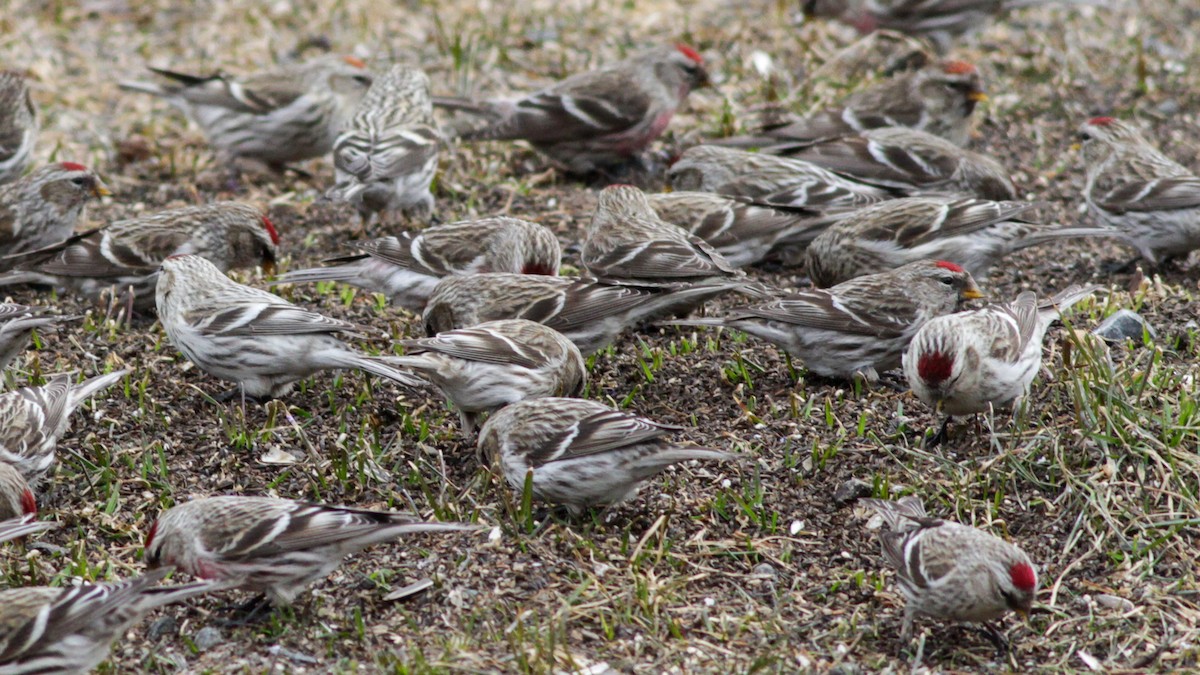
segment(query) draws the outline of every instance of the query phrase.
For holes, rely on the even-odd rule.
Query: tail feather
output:
[[[412,388],[418,388],[428,385],[426,381],[403,372],[385,363],[383,359],[388,357],[370,357],[347,351],[331,354],[330,367],[361,370],[377,376],[392,380],[404,386]]]
[[[1074,285],[1067,288],[1047,299],[1042,300],[1038,305],[1038,313],[1046,320],[1052,320],[1071,308],[1075,304],[1085,298],[1105,288],[1104,286],[1092,284],[1084,286]]]
[[[72,387],[70,394],[69,410],[73,410],[84,400],[116,383],[131,371],[131,369],[121,369],[107,374],[94,377]]]
[[[349,283],[358,277],[355,271],[346,269],[340,266],[330,266],[328,267],[310,268],[299,270],[289,271],[269,283],[273,286],[281,284],[296,283],[309,283],[327,281],[335,281]]]
[[[496,113],[486,104],[460,97],[440,97],[436,96],[432,98],[432,104],[437,107],[455,111],[460,111],[475,115],[489,117],[494,117]]]
[[[720,317],[713,317],[710,318],[673,319],[655,322],[654,326],[685,326],[708,327],[728,327],[725,319]]]
[[[11,519],[0,522],[0,542],[8,541],[34,533],[58,528],[59,524],[52,522],[35,520],[37,514],[29,514],[18,518]]]
[[[739,457],[738,453],[733,453],[712,448],[683,446],[671,446],[662,450],[646,456],[640,461],[652,466],[660,468],[695,459],[721,461],[735,459]]]
[[[1035,232],[1013,243],[1014,251],[1064,239],[1099,237],[1107,237],[1112,238],[1132,247],[1137,248],[1133,240],[1126,234],[1113,228],[1099,227],[1071,227],[1067,228],[1046,229]]]
[[[167,97],[172,94],[161,86],[155,83],[136,81],[122,81],[118,83],[118,88],[124,91],[128,91],[147,94],[159,97]]]
[[[858,500],[877,511],[883,518],[891,531],[901,532],[917,526],[913,519],[920,519],[928,517],[922,502],[918,497],[910,495],[895,501],[882,499],[866,498]]]

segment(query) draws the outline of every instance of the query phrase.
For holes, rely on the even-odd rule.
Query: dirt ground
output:
[[[231,592],[155,613],[119,640],[102,672],[538,672],[602,673],[1124,671],[1197,669],[1200,624],[1196,556],[1200,520],[1198,271],[1194,264],[1110,275],[1101,270],[1131,254],[1103,243],[1071,243],[1017,254],[982,283],[990,298],[1006,300],[1026,288],[1048,293],[1072,283],[1104,283],[1113,293],[1085,303],[1047,339],[1046,362],[1024,416],[959,422],[945,448],[923,450],[921,434],[938,420],[912,396],[810,378],[770,345],[730,332],[665,329],[629,334],[591,362],[589,396],[686,428],[683,439],[743,453],[741,464],[680,466],[645,486],[639,499],[575,522],[543,509],[524,515],[506,485],[474,460],[473,443],[458,436],[456,416],[434,392],[410,392],[354,373],[317,376],[280,402],[245,409],[210,401],[226,385],[188,365],[151,319],[120,327],[91,305],[25,288],[10,289],[14,300],[90,316],[45,340],[7,375],[11,387],[56,371],[131,366],[133,375],[81,411],[60,447],[61,466],[39,501],[62,529],[0,552],[0,569],[9,585],[130,577],[141,569],[141,538],[158,511],[198,495],[264,494],[365,507],[415,510],[429,517],[493,525],[491,533],[418,536],[360,553],[264,625],[222,628],[223,608],[247,596]],[[790,2],[374,2],[363,0],[255,3],[88,0],[77,3],[11,0],[0,21],[0,64],[31,70],[43,124],[37,159],[81,161],[98,170],[116,195],[88,212],[93,224],[183,204],[235,198],[266,207],[283,236],[284,270],[345,252],[356,220],[350,209],[312,204],[333,181],[327,161],[305,164],[312,178],[253,176],[233,194],[198,130],[162,102],[118,91],[116,81],[142,76],[145,64],[245,72],[291,57],[302,42],[323,41],[382,70],[393,59],[423,66],[441,95],[523,92],[642,47],[683,40],[697,47],[708,62],[715,86],[695,93],[656,148],[665,155],[741,126],[765,100],[781,99],[800,112],[829,103],[862,82],[815,82],[809,77],[857,37],[844,26],[804,22]],[[980,67],[991,99],[981,110],[972,148],[997,156],[1048,220],[1085,224],[1082,159],[1070,149],[1077,124],[1098,113],[1138,119],[1167,154],[1197,170],[1200,48],[1195,33],[1200,11],[1188,0],[1022,10],[952,52]],[[901,600],[856,495],[920,494],[931,513],[973,524],[1019,543],[1038,563],[1043,588],[1030,623],[1003,622],[1015,649],[1005,658],[973,630],[921,620],[920,648],[900,650]],[[594,187],[562,178],[522,145],[486,143],[446,151],[435,193],[442,221],[506,213],[552,226],[566,245],[578,242],[594,202]],[[339,286],[285,288],[291,300],[376,329],[364,349],[387,350],[391,338],[420,334],[417,318]],[[1106,346],[1085,334],[1120,307],[1137,310],[1157,332],[1152,341]],[[787,289],[802,281],[803,269],[753,270],[763,282]],[[397,601],[387,594],[428,578],[432,587]]]

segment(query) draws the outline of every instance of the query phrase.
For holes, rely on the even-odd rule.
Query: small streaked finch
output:
[[[204,373],[239,385],[221,395],[224,400],[239,394],[260,400],[280,397],[288,393],[296,382],[326,369],[357,369],[408,386],[419,386],[420,381],[385,364],[382,360],[351,350],[336,335],[355,333],[357,326],[297,306],[271,293],[237,283],[203,257],[183,254],[172,256],[163,261],[156,289],[156,303],[159,319],[171,343]]]
[[[362,61],[352,56],[325,55],[302,63],[288,65],[239,77],[218,73],[207,76],[192,75],[159,68],[149,68],[170,83],[120,82],[121,89],[149,94],[163,98],[180,109],[202,129],[210,144],[229,159],[244,158],[260,161],[278,170],[287,164],[327,155],[332,151],[335,139],[370,86],[371,78]]]
[[[291,604],[306,587],[333,572],[347,556],[376,544],[391,541],[409,533],[477,530],[476,526],[454,523],[425,522],[411,514],[320,505],[285,499],[249,496],[218,496],[196,499],[167,509],[151,526],[145,540],[144,558],[150,567],[173,566],[193,576],[259,592],[275,606]]]
[[[1088,168],[1084,195],[1091,212],[1097,220],[1122,232],[1150,264],[1156,265],[1173,258],[1185,258],[1193,251],[1200,249],[1200,177],[1164,155],[1152,145],[1129,123],[1109,117],[1096,117],[1080,127],[1083,155]]]
[[[41,167],[9,184],[0,185],[0,256],[8,256],[38,249],[64,240],[74,233],[89,200],[111,194],[96,174],[82,165],[71,162],[62,162]]]
[[[806,250],[807,271],[814,285],[828,287],[855,277],[885,271],[919,260],[948,260],[960,265],[977,278],[985,280],[992,266],[1008,255],[1026,248],[1067,239],[1103,236],[1124,239],[1111,228],[1067,228],[1039,223],[1030,216],[1040,205],[1036,203],[935,197],[912,197],[892,200],[869,206],[843,216],[814,238]]]
[[[636,159],[666,128],[691,91],[706,84],[708,77],[699,54],[685,44],[651,49],[600,69],[577,74],[523,98],[477,102],[459,99],[436,99],[434,104],[487,118],[486,125],[459,133],[464,140],[525,140],[541,153],[573,173],[585,174]]]
[[[988,622],[998,619],[1011,610],[1027,616],[1031,611],[1038,585],[1037,573],[1029,557],[1017,546],[970,526],[927,516],[923,504],[913,495],[894,501],[875,499],[860,500],[881,515],[885,523],[879,533],[884,555],[896,572],[898,584],[906,600],[900,640],[911,641],[915,617],[920,616],[955,622],[982,622],[999,645],[1005,642]]]
[[[725,460],[735,458],[735,454],[712,449],[674,444],[663,437],[681,428],[663,424],[589,400],[566,398],[542,398],[515,403],[494,413],[483,426],[478,441],[478,450],[481,456],[498,464],[508,483],[518,491],[522,491],[531,473],[532,495],[541,501],[564,505],[575,515],[590,507],[613,505],[635,497],[641,484],[672,465],[694,459]]]
[[[587,378],[583,357],[575,344],[557,331],[539,323],[522,319],[488,321],[476,326],[440,333],[433,337],[400,341],[406,350],[406,355],[386,358],[388,364],[413,370],[433,383],[459,411],[462,434],[468,438],[474,433],[481,415],[515,402],[532,398],[578,396],[582,394]]]
[[[861,133],[871,129],[886,127],[907,127],[931,133],[960,146],[967,145],[972,115],[978,103],[987,100],[978,71],[973,65],[960,61],[941,61],[912,72],[906,72],[850,95],[838,105],[797,119],[767,124],[751,135],[723,139],[714,143],[735,147],[763,147],[783,142],[800,144]]]
[[[742,290],[743,282],[731,281],[724,284],[682,285],[676,288],[635,286],[581,278],[520,274],[478,274],[446,277],[435,288],[422,314],[423,325],[427,336],[501,319],[525,319],[543,324],[561,333],[573,342],[585,357],[611,344],[623,331],[671,313],[673,308],[697,306],[726,293]]]
[[[1000,201],[1017,199],[1017,190],[1009,174],[1000,163],[991,157],[964,149],[947,140],[922,131],[901,127],[889,127],[864,131],[861,135],[849,136],[803,144],[780,144],[763,148],[762,152],[777,153],[814,164],[853,180],[904,195],[959,193],[964,196]]]
[[[933,318],[921,327],[910,343],[903,359],[904,371],[914,395],[947,417],[938,433],[926,445],[932,447],[943,441],[950,416],[980,413],[995,408],[1009,408],[1029,393],[1031,384],[1041,367],[1043,338],[1050,324],[1075,303],[1099,290],[1099,286],[1071,286],[1040,305],[1033,292],[1023,292],[1012,302]]]
[[[154,292],[160,264],[172,254],[193,254],[206,258],[223,271],[261,266],[268,271],[273,270],[280,237],[273,224],[258,208],[238,202],[214,202],[205,205],[176,208],[122,221],[72,237],[61,243],[0,261],[9,264],[10,271],[0,275],[0,285],[28,283],[49,285],[78,293],[89,300],[96,301],[111,295],[122,299],[136,311],[145,312],[154,307]]]
[[[427,75],[419,69],[395,64],[385,75],[376,79],[359,105],[347,128],[339,134],[332,148],[337,182],[325,195],[331,199],[350,202],[356,206],[365,224],[382,212],[394,212],[416,219],[425,219],[433,212],[434,200],[429,188],[436,174],[441,137],[434,122]]]
[[[554,234],[544,226],[515,218],[494,217],[434,226],[418,232],[409,232],[357,244],[362,253],[327,260],[328,267],[297,270],[282,275],[275,283],[303,283],[325,281],[337,281],[386,295],[395,303],[414,313],[421,311],[438,281],[447,276],[492,272],[557,275],[562,256],[560,244]]]
[[[21,473],[30,484],[36,485],[45,473],[54,467],[57,441],[69,428],[71,414],[86,400],[95,394],[114,385],[131,370],[123,369],[77,382],[74,373],[54,374],[44,385],[27,387],[0,395],[0,461],[9,463]]]
[[[84,675],[107,658],[111,644],[126,633],[131,626],[154,609],[222,588],[217,584],[203,582],[172,586],[152,586],[170,571],[162,570],[121,582],[89,583],[64,587],[27,587],[0,591],[0,672],[11,674],[49,673]]]
[[[863,379],[869,384],[877,383],[880,374],[900,365],[904,351],[921,326],[934,317],[955,311],[961,300],[983,297],[971,275],[957,265],[943,261],[920,261],[883,273],[859,277],[827,289],[814,289],[797,292],[760,305],[737,309],[726,317],[668,321],[669,325],[730,327],[774,343],[801,360],[809,371],[823,377],[842,379]]]

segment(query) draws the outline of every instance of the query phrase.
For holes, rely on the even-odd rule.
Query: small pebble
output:
[[[222,643],[225,639],[222,633],[219,629],[212,627],[205,627],[197,631],[193,638],[193,642],[199,651],[206,651]]]
[[[1127,309],[1122,309],[1110,316],[1091,332],[1109,342],[1120,342],[1127,340],[1141,341],[1143,336],[1143,329],[1153,340],[1156,336],[1156,332],[1139,314]]]
[[[777,573],[774,567],[767,563],[760,563],[753,568],[752,573],[757,576],[773,578],[777,577]]]
[[[147,631],[147,637],[151,640],[157,640],[162,637],[178,633],[178,623],[173,616],[168,615],[159,618],[152,623]]]
[[[871,485],[863,481],[856,479],[850,479],[839,486],[834,493],[833,500],[837,505],[844,505],[857,499],[871,495]]]

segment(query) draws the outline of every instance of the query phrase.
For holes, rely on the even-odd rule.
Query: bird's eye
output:
[[[943,284],[949,286],[953,286],[955,281],[953,277],[946,276],[939,279]]]
[[[71,183],[78,186],[85,186],[88,182],[87,178],[83,176],[79,176],[71,179]]]
[[[1089,141],[1093,138],[1090,133],[1086,132],[1079,132],[1078,138],[1082,141]]]
[[[370,86],[372,82],[371,78],[366,75],[356,75],[352,78],[357,82],[365,86]]]

